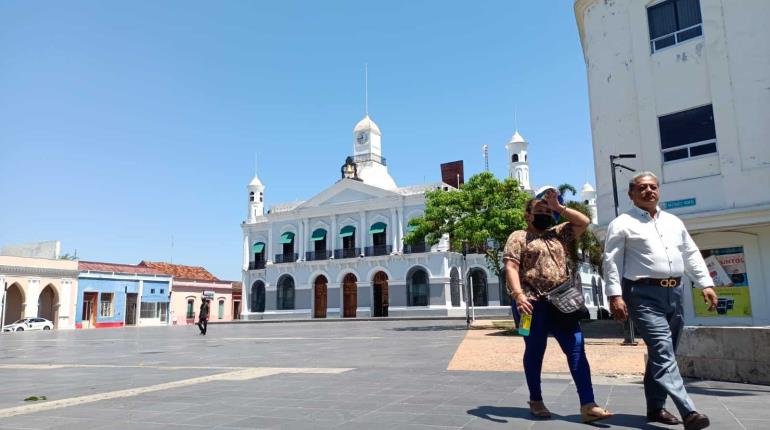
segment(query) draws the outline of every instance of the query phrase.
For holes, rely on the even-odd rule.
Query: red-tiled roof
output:
[[[207,281],[219,281],[219,279],[202,267],[196,266],[189,266],[159,262],[141,261],[138,266],[148,267],[173,276],[180,279]]]
[[[92,271],[116,273],[139,274],[161,275],[165,275],[166,273],[152,268],[136,265],[111,263],[82,261],[82,260],[78,262],[78,269],[81,271]]]

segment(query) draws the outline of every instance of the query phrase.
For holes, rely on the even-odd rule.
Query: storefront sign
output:
[[[701,251],[715,285],[715,290],[718,296],[716,312],[708,312],[708,306],[704,303],[701,291],[697,289],[692,290],[695,315],[699,317],[748,317],[752,316],[748,276],[746,272],[745,255],[742,247],[733,247]]]

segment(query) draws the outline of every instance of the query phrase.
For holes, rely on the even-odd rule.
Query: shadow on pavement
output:
[[[396,331],[465,331],[468,329],[464,326],[424,326],[402,327],[397,327],[390,329]]]
[[[581,421],[579,414],[563,416],[554,413],[550,419],[537,418],[531,415],[528,408],[518,407],[480,406],[476,408],[468,410],[467,413],[476,417],[498,423],[508,423],[511,418],[524,419],[530,421],[562,421],[580,423]],[[644,430],[653,430],[670,429],[670,427],[649,423],[644,415],[617,414],[607,420],[586,424],[596,428],[611,428],[615,426],[623,426],[629,428]]]
[[[695,386],[687,386],[687,392],[691,394],[697,394],[709,396],[730,397],[736,397],[757,396],[751,392],[768,393],[764,390],[741,389],[719,388],[711,388]]]

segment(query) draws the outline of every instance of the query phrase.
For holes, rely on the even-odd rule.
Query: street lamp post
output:
[[[616,177],[616,169],[619,168],[627,170],[630,172],[635,172],[635,169],[616,162],[617,159],[632,158],[636,158],[636,154],[627,154],[610,155],[611,172],[614,204],[614,209],[615,217],[618,217],[618,199]],[[624,340],[623,345],[630,346],[634,346],[639,343],[635,340],[634,325],[629,316],[624,325]]]
[[[463,268],[462,278],[463,292],[463,297],[465,301],[466,309],[466,327],[470,329],[471,319],[471,315],[469,305],[469,299],[468,288],[466,280],[467,276],[467,265],[466,258],[468,251],[468,241],[463,239],[462,244]]]

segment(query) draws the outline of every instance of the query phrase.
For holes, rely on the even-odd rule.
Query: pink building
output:
[[[197,322],[198,312],[204,291],[213,293],[213,298],[210,304],[209,322],[228,321],[240,318],[236,313],[234,318],[234,311],[233,292],[235,287],[240,293],[240,287],[234,282],[220,280],[203,267],[182,265],[159,262],[142,261],[139,266],[148,267],[170,275],[174,277],[170,301],[170,318],[171,324],[193,324]]]

